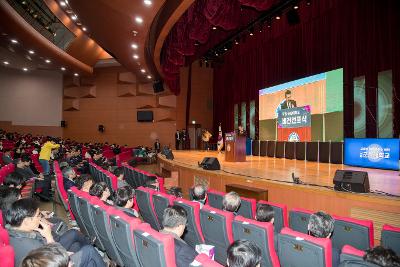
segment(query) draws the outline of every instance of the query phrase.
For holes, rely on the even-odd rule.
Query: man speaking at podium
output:
[[[291,91],[290,90],[286,90],[285,93],[285,99],[282,100],[278,106],[275,111],[276,117],[278,117],[278,114],[280,110],[286,109],[293,108],[297,107],[297,105],[296,101],[291,99],[292,97]]]

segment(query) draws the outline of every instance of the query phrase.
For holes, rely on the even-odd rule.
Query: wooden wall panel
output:
[[[35,136],[38,135],[51,136],[62,137],[63,135],[63,128],[55,126],[30,126],[14,125],[9,121],[0,121],[0,129],[2,129],[8,132],[16,132],[20,133],[29,134],[29,133]]]

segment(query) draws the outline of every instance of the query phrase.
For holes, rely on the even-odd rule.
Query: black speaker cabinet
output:
[[[276,141],[268,141],[267,148],[267,156],[270,157],[274,157],[275,155],[275,153]]]
[[[220,170],[220,164],[217,158],[213,157],[205,157],[200,164],[201,167],[206,170]]]
[[[296,159],[299,160],[305,160],[306,158],[306,143],[304,142],[296,142],[296,149],[295,147]]]
[[[334,189],[338,191],[356,192],[361,193],[365,193],[369,192],[370,187],[369,186],[368,172],[359,171],[345,170],[337,170],[336,172],[333,180],[334,184]]]
[[[285,142],[285,158],[288,159],[295,159],[295,147],[296,143],[294,142]]]
[[[66,121],[64,120],[62,120],[60,124],[61,127],[64,128],[66,127]]]
[[[319,142],[319,162],[325,163],[329,163],[330,161],[330,142]]]
[[[260,144],[260,156],[267,156],[268,146],[268,141],[261,141]]]
[[[105,130],[105,129],[104,125],[98,125],[98,131],[103,133]]]
[[[260,156],[260,140],[253,140],[252,145],[252,155],[255,156]]]
[[[277,141],[276,143],[276,147],[275,156],[277,158],[284,158],[285,152],[285,142],[281,141]]]

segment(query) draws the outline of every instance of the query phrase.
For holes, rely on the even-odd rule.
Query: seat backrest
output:
[[[362,250],[366,250],[373,247],[374,243],[373,230],[373,222],[370,220],[360,220],[346,217],[332,216],[335,220],[334,226],[334,230],[331,238],[332,240],[332,245],[338,249],[341,250],[344,245],[350,245],[358,249]]]
[[[77,199],[78,197],[76,192],[79,191],[76,187],[72,187],[69,191],[68,189],[68,198],[71,210],[74,215],[75,220],[79,227],[81,232],[86,236],[89,236],[89,233],[83,221],[82,217],[80,213],[79,206]]]
[[[400,255],[400,227],[396,227],[386,224],[385,224],[382,229],[381,234],[381,243],[385,248],[389,248],[393,250],[398,255]]]
[[[152,196],[156,191],[148,188],[140,187],[136,189],[136,199],[139,211],[144,221],[150,224],[152,228],[158,231],[161,229],[161,228],[155,213],[153,203]]]
[[[135,189],[139,186],[137,182],[135,177],[135,173],[134,170],[133,170],[127,166],[123,165],[124,173],[124,178],[127,183]]]
[[[340,258],[340,267],[379,267],[379,266],[372,263],[364,262],[363,257],[365,253],[365,251],[359,250],[349,245],[344,245],[341,251]]]
[[[203,234],[206,245],[207,244],[215,246],[215,260],[222,264],[226,264],[227,253],[227,249],[233,241],[232,226],[232,222],[234,217],[233,213],[225,211],[220,210],[207,205],[205,205],[200,211],[200,217],[201,227]]]
[[[224,265],[221,265],[215,261],[214,261],[211,259],[205,254],[198,254],[195,259],[189,266],[192,267],[221,267]]]
[[[100,204],[90,206],[95,228],[97,233],[100,240],[104,246],[108,256],[120,266],[124,266],[122,260],[120,256],[114,240],[111,233],[111,226],[110,226],[108,213],[111,209],[115,209],[111,206],[108,206],[103,203],[98,203]]]
[[[14,267],[14,260],[15,256],[13,247],[9,245],[0,245],[0,252],[1,266],[4,267]]]
[[[309,210],[301,209],[291,209],[289,213],[289,226],[292,230],[303,233],[307,234],[308,232],[308,225],[309,219],[313,212]]]
[[[246,218],[253,219],[255,215],[256,209],[256,200],[251,198],[241,197],[241,204],[237,212],[237,214]]]
[[[212,207],[215,208],[222,210],[223,208],[222,204],[225,193],[218,191],[210,189],[209,189],[207,193],[207,204]]]
[[[252,241],[261,249],[262,253],[262,258],[261,267],[278,267],[280,266],[278,257],[275,251],[274,237],[274,233],[273,224],[266,222],[260,222],[240,216],[236,216],[232,226],[233,230],[233,235],[235,240],[243,240],[241,239]]]
[[[183,235],[182,239],[192,247],[195,248],[196,244],[200,244],[204,243],[204,239],[203,234],[201,229],[200,218],[200,203],[194,202],[179,198],[174,201],[174,204],[179,206],[186,210],[187,216],[187,223],[184,235]]]
[[[0,211],[0,227],[4,227],[3,224],[3,217],[1,209]]]
[[[8,245],[9,243],[9,236],[7,230],[4,229],[6,228],[0,227],[0,246],[3,245]]]
[[[56,160],[54,163],[54,169],[56,173],[56,181],[55,181],[58,194],[63,205],[66,211],[68,211],[69,207],[68,200],[68,196],[66,191],[64,187],[63,178],[62,174],[59,168],[58,162]]]
[[[112,236],[120,256],[125,266],[140,267],[140,265],[136,251],[135,246],[133,235],[133,230],[137,228],[141,223],[140,219],[131,217],[121,211],[116,209],[112,209],[109,214]]]
[[[294,231],[288,228],[283,228],[280,234],[278,234],[278,254],[280,262],[282,266],[292,266],[305,267],[309,266],[318,267],[332,267],[332,247],[331,240],[326,238],[316,238],[303,233]]]
[[[156,266],[161,267],[176,267],[175,258],[175,251],[174,238],[172,235],[164,234],[158,232],[153,229],[139,226],[138,228],[134,230],[134,240],[136,245],[136,249],[139,260],[142,267],[152,267]]]
[[[175,196],[159,192],[157,192],[152,195],[153,200],[154,210],[155,212],[160,226],[162,226],[163,213],[165,209],[166,208],[170,205],[173,205],[173,201],[177,198]]]
[[[274,229],[275,233],[279,233],[283,227],[288,227],[288,221],[287,210],[287,206],[283,204],[279,204],[271,202],[261,200],[257,203],[263,204],[267,204],[269,205],[273,208],[274,212]]]

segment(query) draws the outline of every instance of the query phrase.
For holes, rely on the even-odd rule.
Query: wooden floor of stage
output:
[[[246,162],[226,162],[224,153],[219,154],[214,151],[173,151],[174,155],[174,163],[194,168],[198,168],[198,162],[201,162],[204,157],[217,157],[220,163],[222,172],[243,176],[249,178],[270,179],[284,182],[288,182],[292,181],[292,172],[304,183],[313,184],[324,186],[333,186],[333,178],[336,170],[355,170],[368,172],[370,187],[370,191],[380,191],[400,196],[400,177],[398,171],[363,168],[348,166],[340,164],[335,164],[312,162],[296,160],[272,158],[256,156],[246,156]]]

